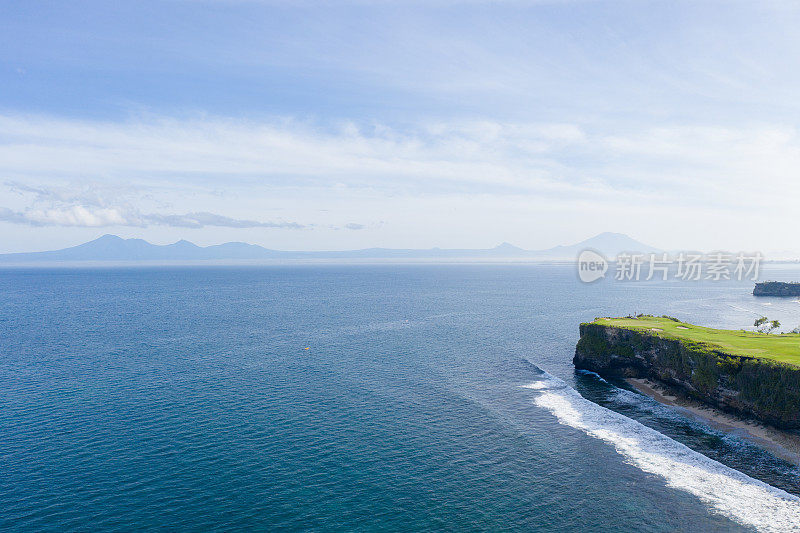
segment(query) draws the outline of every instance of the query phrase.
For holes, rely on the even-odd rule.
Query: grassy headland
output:
[[[690,397],[718,408],[753,417],[763,422],[782,428],[800,428],[800,334],[770,334],[747,331],[714,329],[680,322],[668,317],[639,316],[623,318],[600,318],[580,325],[580,336],[573,361],[576,368],[590,370],[609,377],[642,378],[660,382]]]
[[[716,349],[732,355],[767,359],[800,367],[800,334],[789,333],[781,334],[768,334],[748,331],[715,329],[681,322],[665,317],[642,316],[637,318],[598,318],[592,323],[602,325],[628,329],[644,332],[665,338],[669,338],[707,345],[709,349]]]

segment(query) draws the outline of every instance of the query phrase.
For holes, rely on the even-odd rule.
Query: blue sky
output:
[[[507,1],[301,2],[175,0],[160,2],[5,2],[0,8],[0,252],[60,248],[109,232],[164,243],[184,238],[203,244],[240,240],[282,249],[341,249],[365,247],[489,247],[506,240],[531,249],[573,242],[603,231],[618,231],[663,248],[792,249],[798,214],[800,155],[800,60],[800,9],[792,2]]]

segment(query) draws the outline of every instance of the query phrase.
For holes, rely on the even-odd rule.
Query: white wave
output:
[[[755,316],[761,316],[761,313],[757,312],[756,311],[732,304],[728,304],[730,307],[751,314]]]
[[[709,506],[712,511],[720,513],[737,522],[767,532],[800,531],[800,498],[755,479],[715,461],[660,433],[620,414],[602,407],[585,399],[576,391],[566,386],[556,390],[546,382],[558,383],[562,381],[552,377],[542,382],[544,386],[531,387],[541,391],[534,402],[553,413],[561,423],[581,430],[591,436],[609,443],[631,464],[646,472],[658,475],[666,481],[667,485],[691,493]]]
[[[577,369],[576,372],[585,375],[589,375],[594,377],[598,380],[604,383],[608,382],[601,376],[597,373],[589,370],[583,369]]]
[[[560,380],[554,379],[546,379],[519,386],[522,388],[532,389],[538,391],[568,388],[568,385],[564,382]]]
[[[548,381],[542,381],[532,382],[532,383],[520,386],[523,388],[527,388],[536,390],[540,390],[552,388],[547,382]]]

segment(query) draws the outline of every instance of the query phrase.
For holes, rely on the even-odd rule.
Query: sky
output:
[[[184,239],[204,245],[238,240],[286,250],[331,250],[373,247],[414,248],[489,248],[506,241],[530,250],[574,243],[603,231],[619,232],[662,249],[800,251],[800,35],[800,3],[778,1],[497,1],[466,0],[300,1],[169,0],[41,2],[0,2],[0,253],[54,249],[78,244],[108,233],[164,244]]]

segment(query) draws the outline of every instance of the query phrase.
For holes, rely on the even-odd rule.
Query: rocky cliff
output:
[[[661,381],[700,401],[722,409],[754,417],[766,423],[783,428],[800,428],[800,367],[762,359],[728,354],[711,345],[678,339],[660,337],[656,332],[648,332],[593,323],[585,323],[580,325],[580,336],[573,361],[577,368],[590,370],[607,377],[641,377]]]

